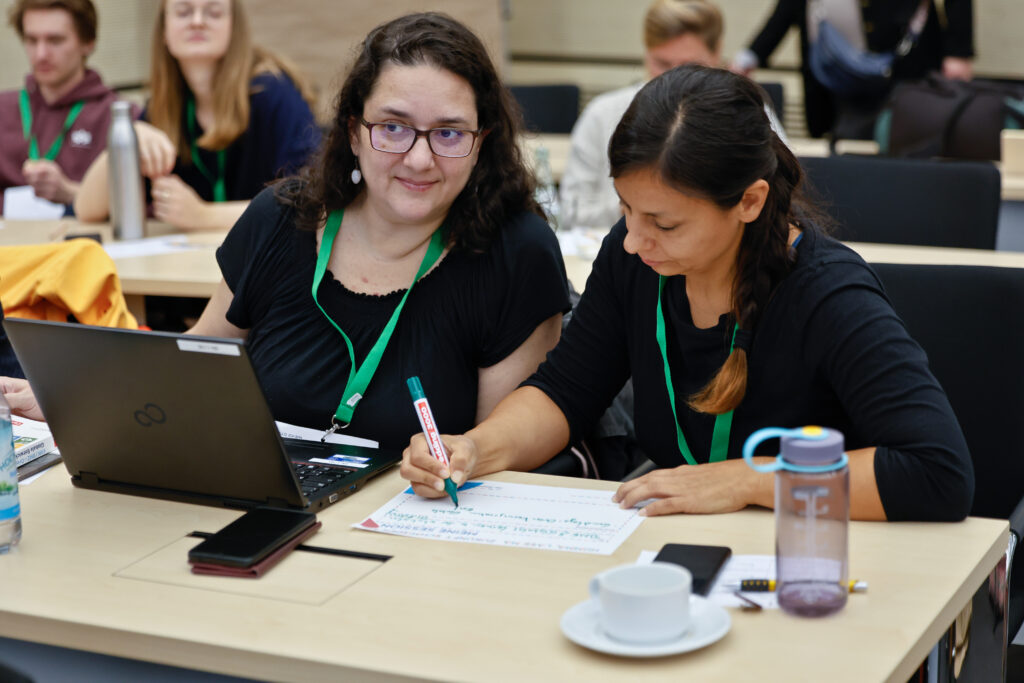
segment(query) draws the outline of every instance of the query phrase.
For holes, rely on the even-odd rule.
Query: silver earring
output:
[[[362,176],[360,169],[358,167],[353,169],[350,175],[351,180],[354,185],[358,185],[361,182]]]

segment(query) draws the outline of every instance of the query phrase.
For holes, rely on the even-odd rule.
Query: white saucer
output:
[[[673,640],[654,643],[626,643],[611,638],[604,633],[599,624],[599,603],[593,599],[576,604],[565,612],[560,623],[563,634],[572,641],[584,647],[609,654],[630,657],[653,657],[671,655],[686,652],[704,647],[722,638],[728,631],[732,622],[727,611],[703,596],[690,595],[691,628],[682,636]]]

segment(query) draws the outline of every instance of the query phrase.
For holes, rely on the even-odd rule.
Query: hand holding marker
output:
[[[413,399],[415,409],[429,449],[433,457],[449,469],[449,477],[444,480],[444,488],[458,509],[457,487],[450,477],[449,461],[435,421],[418,376],[414,376],[406,380]]]

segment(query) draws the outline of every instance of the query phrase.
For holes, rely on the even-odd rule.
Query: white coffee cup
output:
[[[613,639],[633,643],[647,643],[672,640],[681,636],[689,629],[692,576],[689,570],[676,564],[660,562],[619,566],[600,573],[590,580],[590,594],[599,604],[600,612],[599,623],[604,632]]]

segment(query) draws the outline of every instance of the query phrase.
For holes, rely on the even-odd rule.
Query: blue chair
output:
[[[580,101],[580,88],[576,85],[527,85],[509,86],[509,89],[517,101],[522,111],[527,130],[538,133],[548,133],[567,134],[571,132],[579,113]]]

